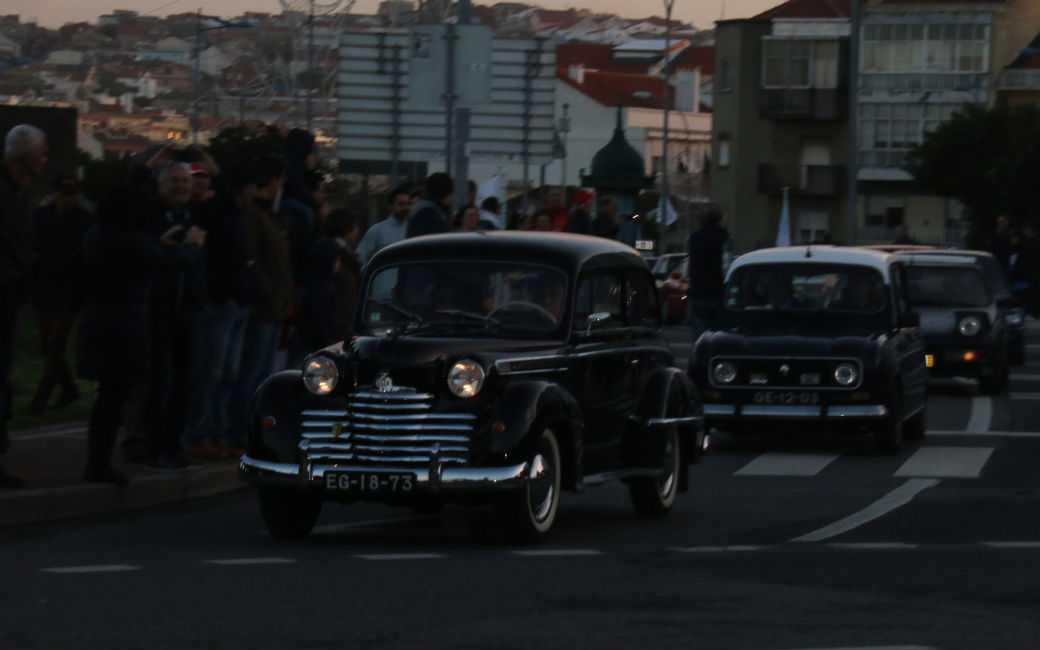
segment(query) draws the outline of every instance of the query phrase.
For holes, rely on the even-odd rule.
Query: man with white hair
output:
[[[28,183],[42,172],[47,163],[48,151],[45,133],[38,128],[24,123],[10,129],[4,139],[3,161],[0,165],[0,408],[2,412],[0,419],[0,454],[6,453],[9,443],[5,422],[11,417],[11,390],[10,383],[14,349],[15,329],[18,313],[27,299],[28,272],[32,242],[27,191]],[[22,485],[21,479],[7,475],[0,467],[0,488],[16,488]]]

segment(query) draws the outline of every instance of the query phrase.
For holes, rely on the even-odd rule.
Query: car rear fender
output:
[[[626,429],[623,452],[628,463],[634,467],[656,467],[663,464],[664,438],[674,426],[680,432],[681,461],[680,490],[686,490],[688,486],[688,465],[698,461],[707,448],[702,406],[698,391],[686,373],[676,368],[661,368],[654,371],[644,386],[637,412]]]

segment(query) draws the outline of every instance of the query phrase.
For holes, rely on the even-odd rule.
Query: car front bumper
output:
[[[414,474],[416,490],[429,492],[452,491],[477,491],[511,489],[521,487],[528,482],[532,470],[529,462],[509,466],[472,468],[444,467],[434,463],[422,468],[408,467],[393,467],[351,466],[322,463],[307,464],[285,463],[260,460],[244,455],[239,462],[239,474],[247,482],[268,485],[290,486],[305,489],[324,489],[326,472],[368,472]]]
[[[856,405],[803,405],[714,403],[703,405],[705,419],[713,421],[730,420],[820,420],[865,421],[882,419],[888,416],[889,410],[884,404]]]

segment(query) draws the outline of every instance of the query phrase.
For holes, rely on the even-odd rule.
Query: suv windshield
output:
[[[778,311],[810,312],[817,311],[871,314],[880,312],[886,305],[886,294],[883,279],[877,270],[861,266],[816,264],[788,264],[749,265],[735,270],[727,285],[725,297],[726,310],[741,312]]]
[[[961,266],[953,267],[913,265],[908,267],[907,272],[909,287],[909,299],[914,306],[969,307],[983,307],[990,304],[991,298],[984,279],[978,268],[971,266]]]
[[[433,261],[409,263],[380,269],[372,276],[361,315],[364,334],[433,330],[439,335],[449,335],[453,332],[470,335],[479,330],[494,331],[505,329],[533,332],[548,332],[556,329],[563,315],[567,285],[566,276],[558,269],[530,264],[487,261]]]

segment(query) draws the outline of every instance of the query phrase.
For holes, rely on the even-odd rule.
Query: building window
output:
[[[779,39],[767,37],[763,39],[763,64],[762,68],[763,86],[767,88],[836,88],[838,79],[838,41],[816,41],[801,39]]]
[[[865,226],[872,227],[892,228],[904,224],[905,200],[901,198],[871,196],[866,199]]]
[[[953,112],[963,106],[959,104],[885,103],[864,103],[859,106],[860,116],[860,149],[865,150],[878,149],[907,151],[914,145],[923,142],[924,134],[932,130],[942,122],[949,119]]]
[[[728,167],[730,164],[730,141],[728,136],[720,136],[718,143],[718,154],[717,158],[719,167]]]
[[[731,91],[733,87],[732,62],[727,58],[723,58],[720,64],[719,73],[719,91]]]
[[[883,24],[867,24],[863,30],[861,69],[864,72],[908,73],[932,72],[945,73],[980,73],[988,70],[989,25],[973,23],[938,23],[926,25],[902,24]]]

